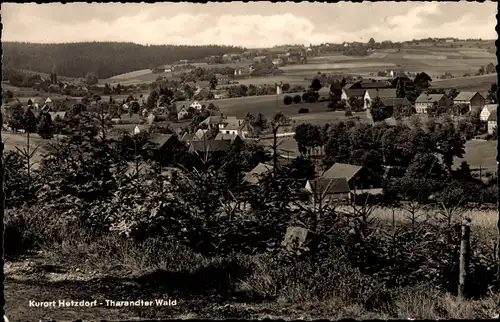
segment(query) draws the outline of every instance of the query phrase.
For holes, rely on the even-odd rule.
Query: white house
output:
[[[494,130],[497,126],[497,115],[496,111],[493,113],[491,113],[487,120],[487,129],[489,134],[492,134]]]
[[[375,89],[367,89],[365,93],[363,98],[364,100],[364,109],[367,109],[371,107],[372,100],[377,97],[382,98],[397,98],[396,89],[390,88],[383,88],[379,89],[377,88]]]
[[[479,93],[477,92],[473,92],[463,91],[458,94],[454,100],[454,104],[459,105],[463,104],[468,106],[470,111],[473,109],[482,109],[484,106],[486,102],[485,98]]]
[[[496,114],[497,109],[498,105],[496,104],[486,104],[482,109],[480,114],[480,118],[481,120],[486,122],[490,116],[492,114]]]
[[[187,117],[188,114],[189,116],[189,112],[183,107],[182,109],[181,107],[181,110],[177,112],[177,116],[178,120],[181,120]]]
[[[359,98],[360,99],[364,98],[364,97],[366,90],[364,89],[348,89],[344,88],[343,90],[342,88],[341,100],[344,100],[348,102],[353,97]]]
[[[415,108],[417,113],[426,114],[428,108],[434,106],[432,105],[437,102],[438,106],[445,106],[447,103],[446,96],[443,94],[429,94],[423,93],[416,99],[415,104]]]
[[[219,124],[219,132],[223,134],[230,134],[237,135],[244,139],[250,136],[251,131],[252,133],[253,128],[250,123],[244,120],[238,119],[235,117],[226,117],[221,120]]]
[[[194,101],[194,102],[190,104],[190,108],[191,107],[195,109],[200,110],[202,109],[202,103],[201,105],[198,101]]]

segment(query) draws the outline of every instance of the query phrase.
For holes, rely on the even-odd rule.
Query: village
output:
[[[1,166],[4,228],[5,320],[105,320],[231,318],[256,319],[453,319],[498,318],[500,295],[500,223],[498,215],[498,186],[497,127],[498,103],[497,62],[490,3],[430,3],[359,4],[288,3],[281,7],[273,3],[253,3],[161,4],[72,4],[48,6],[43,4],[6,4],[2,47]],[[24,27],[27,16],[32,19],[37,12],[37,33]],[[56,303],[84,303],[75,306]]]

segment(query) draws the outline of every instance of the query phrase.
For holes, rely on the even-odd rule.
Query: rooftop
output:
[[[328,194],[347,193],[351,191],[348,184],[346,178],[317,178],[319,179],[309,180],[306,186],[310,192],[321,195],[325,194],[328,195]]]
[[[335,163],[335,164],[326,171],[325,171],[321,177],[324,178],[345,178],[349,181],[364,167],[355,165],[339,163]]]
[[[454,100],[457,101],[470,101],[474,96],[478,94],[481,95],[477,92],[462,91],[456,96]]]
[[[262,163],[259,163],[255,168],[250,171],[244,176],[243,181],[253,184],[257,184],[259,180],[264,174],[268,173],[273,170],[273,166]]]
[[[397,98],[396,89],[388,88],[380,88],[378,89],[368,89],[366,90],[371,98],[377,97],[382,98]]]
[[[424,94],[426,93],[422,94],[416,99],[416,102],[421,103],[430,103],[439,102],[444,96],[444,94]]]

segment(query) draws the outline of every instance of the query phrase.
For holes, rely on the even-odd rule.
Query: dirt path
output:
[[[281,305],[274,303],[242,303],[225,301],[205,295],[196,297],[192,297],[185,294],[173,294],[152,285],[165,283],[162,277],[152,280],[129,277],[89,273],[85,274],[72,268],[47,265],[41,256],[31,256],[14,261],[6,262],[5,269],[5,280],[6,314],[10,321],[48,321],[53,319],[58,321],[91,320],[139,320],[163,318],[172,319],[217,318],[240,318],[249,319],[276,318],[295,319],[312,318],[309,307]],[[140,299],[147,301],[154,301],[158,299],[169,300],[176,300],[176,306],[161,305],[130,307],[114,307],[106,304],[106,300],[123,301],[136,301]],[[92,307],[37,307],[30,306],[30,300],[37,302],[47,302],[63,300],[68,301],[96,301],[98,306]]]

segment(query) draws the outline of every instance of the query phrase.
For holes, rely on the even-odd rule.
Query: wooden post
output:
[[[465,218],[462,223],[461,230],[460,258],[459,259],[459,276],[458,297],[462,299],[466,298],[466,285],[469,266],[470,236],[470,218]]]

